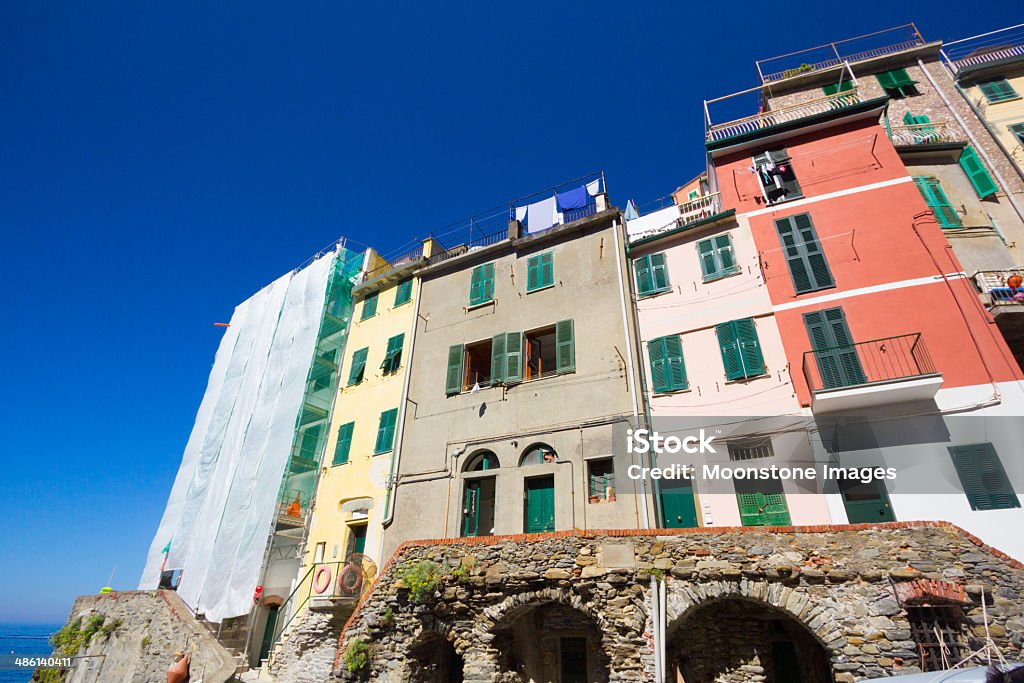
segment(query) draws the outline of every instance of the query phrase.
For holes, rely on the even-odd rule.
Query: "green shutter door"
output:
[[[998,188],[979,158],[975,150],[970,146],[966,146],[962,152],[959,163],[971,182],[979,198],[984,198],[996,193]]]
[[[822,388],[829,389],[864,384],[866,380],[841,307],[804,314],[804,322],[814,352],[822,383]]]
[[[532,257],[528,261],[528,268],[527,291],[532,291],[553,285],[553,270],[552,253],[549,252]]]
[[[775,220],[777,232],[784,251],[796,294],[832,287],[834,282],[823,251],[808,213]]]
[[[340,426],[338,432],[336,447],[332,464],[337,465],[348,463],[349,458],[354,427],[354,422],[350,422]]]
[[[494,263],[489,263],[474,268],[471,276],[470,305],[476,305],[488,302],[493,299],[494,285]]]
[[[743,366],[734,321],[716,325],[716,332],[719,343],[727,380],[731,381],[744,378]]]
[[[556,371],[560,374],[575,372],[574,330],[574,323],[572,319],[556,322]]]
[[[449,348],[446,378],[446,395],[450,396],[461,393],[463,382],[463,373],[464,349],[463,345],[454,345]]]
[[[734,257],[730,235],[721,235],[714,238],[715,248],[719,267],[721,274],[730,274],[738,271]]]
[[[498,385],[504,382],[506,366],[505,354],[506,334],[502,333],[492,337],[491,377],[491,385]]]
[[[840,482],[841,492],[849,523],[871,523],[895,521],[895,519],[886,489],[883,482],[876,480],[865,483],[856,480],[849,482]]]
[[[688,480],[675,480],[661,479],[660,484],[660,494],[663,517],[664,528],[692,528],[697,527],[697,513],[694,493],[692,483]]]
[[[353,550],[354,554],[363,554],[365,550],[367,528],[367,524],[356,525],[350,526],[350,532],[353,536]]]
[[[991,443],[982,443],[948,448],[959,478],[972,510],[985,510],[1015,508],[1021,507],[1019,499],[1014,491],[996,451]]]
[[[479,512],[480,490],[481,486],[479,481],[468,481],[466,485],[464,496],[463,525],[462,536],[467,537],[474,537],[478,535],[479,531]]]
[[[737,498],[742,526],[789,526],[791,521],[784,493],[758,493],[738,493]]]
[[[411,300],[412,286],[412,279],[406,279],[399,283],[396,288],[396,294],[394,304],[396,306],[406,303]]]
[[[553,253],[549,252],[540,256],[540,287],[546,287],[554,284],[553,273]]]
[[[516,383],[522,381],[523,371],[523,356],[522,352],[523,344],[523,334],[519,332],[507,333],[505,336],[505,367],[504,380],[507,384]]]
[[[555,531],[554,490],[554,476],[547,476],[527,479],[525,483],[526,495],[524,533],[539,533]]]
[[[649,355],[651,364],[653,388],[655,392],[668,392],[685,390],[688,386],[680,335],[672,335],[652,340],[648,343]]]
[[[979,87],[982,92],[990,103],[996,103],[1013,99],[1017,99],[1018,95],[1010,83],[1004,78],[999,78],[983,83],[979,83]]]
[[[375,292],[364,299],[361,314],[361,320],[365,320],[375,315],[377,307],[378,298],[378,294]]]
[[[483,282],[482,286],[483,292],[483,301],[491,301],[494,296],[495,263],[488,263],[483,266]]]

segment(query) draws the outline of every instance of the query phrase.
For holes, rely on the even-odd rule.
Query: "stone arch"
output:
[[[479,449],[471,454],[466,460],[462,468],[462,472],[477,472],[498,469],[501,467],[500,460],[495,452],[489,449]]]
[[[839,660],[838,651],[846,642],[838,627],[839,616],[827,601],[815,603],[807,592],[780,584],[763,581],[712,581],[699,584],[669,582],[667,601],[666,658],[669,671],[680,671],[688,679],[728,680],[739,672],[753,673],[769,683],[786,683],[790,680],[801,680],[807,683],[830,683],[835,680],[834,666]]]
[[[530,444],[523,450],[519,458],[518,465],[520,467],[533,465],[548,464],[553,464],[558,457],[557,452],[554,448],[547,443],[538,441]],[[551,459],[545,459],[546,457]]]
[[[422,683],[461,683],[464,679],[464,666],[463,653],[457,645],[457,634],[452,624],[436,618],[428,618],[419,622],[419,628],[413,635],[409,642],[405,664],[405,670],[401,672],[401,680]]]

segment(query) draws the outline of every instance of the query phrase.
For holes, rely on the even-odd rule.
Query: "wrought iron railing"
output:
[[[897,381],[938,374],[920,333],[915,333],[804,352],[803,371],[810,390],[815,392]]]
[[[847,62],[854,62],[879,57],[914,48],[923,44],[922,40],[917,39],[865,50],[841,57],[831,58],[808,64],[802,64],[796,67],[773,73],[763,74],[764,83],[776,82],[790,77],[835,67]]]
[[[980,271],[975,274],[974,281],[979,293],[988,296],[990,306],[1018,304],[1024,304],[1024,268],[1013,268],[1001,270]]]
[[[710,141],[722,140],[814,115],[842,109],[860,103],[862,100],[857,88],[853,89],[762,113],[736,120],[719,124],[713,124],[708,127],[707,138]]]
[[[1024,24],[1017,24],[975,36],[945,43],[943,51],[953,72],[957,73],[966,68],[981,66],[991,63],[1006,60],[1014,60],[1024,56]]]
[[[506,229],[476,239],[464,244],[458,245],[452,248],[441,251],[432,255],[426,259],[426,265],[429,266],[446,261],[461,255],[502,241],[508,238],[508,231]]]
[[[597,213],[596,202],[591,201],[579,208],[565,210],[562,217],[562,223],[565,224],[588,217]]]
[[[404,265],[414,262],[422,257],[422,246],[418,248],[389,261],[381,265],[366,272],[363,282],[366,282],[385,273]]]
[[[891,126],[890,139],[894,145],[903,146],[959,142],[963,140],[963,134],[948,122],[938,122],[934,123]]]

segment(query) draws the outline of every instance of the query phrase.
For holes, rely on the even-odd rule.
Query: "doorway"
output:
[[[260,662],[264,661],[269,657],[270,651],[274,641],[274,637],[277,626],[279,607],[275,605],[268,608],[262,639],[259,657]]]
[[[463,513],[462,536],[466,537],[485,536],[493,535],[495,520],[495,497],[496,477],[485,477],[466,481],[463,499]]]
[[[554,475],[547,476],[536,477],[525,480],[524,491],[525,504],[524,509],[524,533],[539,533],[555,531],[554,486]]]
[[[841,482],[840,488],[849,523],[865,523],[888,522],[896,520],[884,483],[878,480],[873,480],[867,483],[857,480]]]
[[[664,528],[693,528],[698,526],[695,498],[692,481],[685,479],[674,480],[662,479],[659,483]]]

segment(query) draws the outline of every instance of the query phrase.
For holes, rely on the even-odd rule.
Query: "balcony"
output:
[[[893,145],[899,147],[922,146],[963,142],[963,134],[956,128],[948,122],[944,122],[891,126],[889,133]]]
[[[758,131],[817,115],[836,112],[861,103],[862,99],[857,88],[814,99],[794,105],[759,113],[755,115],[719,124],[713,124],[709,122],[706,137],[707,142],[715,142]]]
[[[1024,23],[983,34],[945,43],[943,50],[947,65],[958,78],[972,71],[978,71],[990,66],[995,67],[1024,59]]]
[[[680,217],[677,225],[682,226],[708,218],[721,212],[721,194],[716,192],[693,199],[679,205]]]
[[[840,412],[868,408],[880,405],[930,399],[934,397],[942,383],[942,376],[931,359],[920,333],[904,335],[820,349],[806,352],[803,359],[803,372],[812,396],[812,410],[816,413]]]

